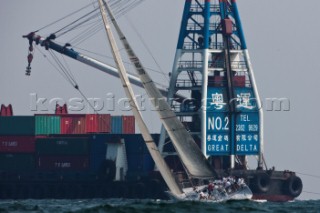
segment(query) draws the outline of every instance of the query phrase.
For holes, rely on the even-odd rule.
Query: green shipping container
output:
[[[35,134],[38,135],[61,134],[61,120],[60,116],[48,115],[38,115],[36,116],[35,117]]]
[[[2,171],[6,171],[25,172],[29,172],[35,169],[35,158],[33,154],[0,154],[0,170]]]
[[[5,136],[13,135],[17,135],[30,136],[35,134],[35,120],[34,116],[8,116],[6,117],[0,117],[0,135],[7,135]]]
[[[88,138],[84,137],[79,138],[69,137],[60,137],[58,138],[40,138],[36,139],[36,150],[37,154],[42,155],[86,155],[89,153],[89,149]]]

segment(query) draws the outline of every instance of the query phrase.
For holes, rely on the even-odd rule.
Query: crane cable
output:
[[[54,51],[49,51],[53,59],[56,63],[58,65],[56,65],[48,58],[46,54],[45,54],[37,47],[36,47],[43,56],[43,57],[47,59],[50,64],[60,73],[62,77],[66,79],[79,93],[93,110],[95,114],[99,114],[97,110],[95,108],[90,102],[84,93],[80,88],[78,84],[74,78],[72,74],[71,70],[67,70],[69,69],[67,65],[65,67],[63,64],[59,59],[53,52]],[[103,116],[102,119],[104,119]]]
[[[160,71],[160,72],[164,77],[167,81],[168,82],[170,81],[169,78],[162,69],[160,65],[152,53],[150,49],[149,49],[142,36],[132,22],[126,17],[125,17],[127,21],[137,35],[145,48],[152,58],[154,62]]]
[[[85,9],[90,6],[92,5],[90,4],[87,5],[75,11],[70,14],[67,15],[51,23],[49,23],[49,24],[42,27],[35,31],[33,32],[37,32],[49,27],[69,17]]]

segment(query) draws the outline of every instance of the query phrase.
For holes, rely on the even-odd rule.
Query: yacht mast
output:
[[[119,71],[119,75],[124,89],[126,94],[129,99],[132,110],[147,147],[152,157],[162,176],[169,188],[172,193],[177,194],[182,194],[182,191],[166,163],[162,157],[145,123],[142,118],[142,116],[138,108],[138,105],[135,98],[134,99],[134,94],[129,80],[118,48],[112,33],[108,19],[103,4],[102,0],[98,0],[101,13],[110,45],[112,49],[112,53],[114,57],[115,62]]]
[[[189,175],[193,177],[200,178],[211,178],[217,175],[215,172],[209,164],[209,163],[192,137],[178,118],[171,108],[166,99],[162,96],[160,92],[142,65],[139,59],[131,47],[125,36],[122,32],[114,17],[110,8],[106,2],[106,8],[109,15],[119,37],[128,55],[130,60],[134,66],[139,77],[149,97],[159,116],[162,123],[167,131],[172,142],[177,152]]]

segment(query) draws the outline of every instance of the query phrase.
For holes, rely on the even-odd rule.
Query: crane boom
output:
[[[68,47],[67,45],[63,46],[58,44],[54,42],[50,39],[42,37],[38,35],[33,32],[32,32],[27,35],[24,35],[23,38],[27,38],[29,40],[29,44],[34,42],[38,45],[45,47],[46,51],[50,49],[67,56],[73,59],[95,68],[101,71],[115,77],[119,78],[119,74],[118,70],[114,67],[106,64],[98,60],[78,52],[73,49]],[[139,86],[137,87],[143,88],[143,84],[141,82],[140,78],[134,75],[130,74],[128,74],[129,81],[134,85]],[[184,96],[178,94],[174,97],[178,102],[182,102],[185,98]],[[159,89],[164,97],[167,97],[168,92],[167,89],[161,88],[159,88]]]

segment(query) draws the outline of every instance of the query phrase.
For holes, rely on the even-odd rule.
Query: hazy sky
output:
[[[269,167],[275,166],[277,170],[292,170],[300,173],[316,175],[318,178],[300,174],[304,184],[304,191],[320,193],[320,165],[319,155],[320,147],[318,136],[320,129],[319,121],[320,117],[318,96],[319,92],[320,66],[319,59],[320,41],[320,25],[318,21],[319,17],[320,0],[309,0],[305,2],[298,0],[239,0],[238,4],[246,38],[253,65],[260,94],[263,101],[267,98],[288,98],[290,102],[290,111],[269,111],[265,113],[265,157]],[[30,0],[26,1],[16,0],[1,0],[0,5],[1,46],[0,51],[1,72],[0,89],[0,104],[13,104],[15,115],[28,115],[33,114],[30,107],[31,94],[37,94],[38,98],[61,98],[67,101],[71,98],[81,97],[48,62],[36,48],[31,77],[25,77],[25,68],[27,64],[27,42],[21,36],[39,28],[93,1],[91,0]],[[121,18],[120,22],[129,39],[147,67],[160,70],[139,40],[131,25],[126,23],[126,18],[132,21],[163,71],[167,73],[171,71],[183,8],[184,0],[147,0]],[[119,80],[102,73],[72,60],[67,60],[70,68],[86,97],[106,99],[109,92],[113,93],[116,98],[124,97]],[[102,31],[84,43],[82,47],[98,53],[110,55],[105,35]],[[159,123],[150,111],[143,113],[152,132],[159,132]],[[160,74],[151,72],[157,82],[168,85],[167,78]],[[299,198],[304,199],[319,199],[320,195],[313,195],[305,192]],[[46,36],[51,33],[50,29],[38,32]],[[114,114],[131,114],[118,109]],[[136,93],[145,94],[142,90],[136,88]],[[92,112],[87,106],[83,113]],[[107,63],[112,63],[108,58]]]

